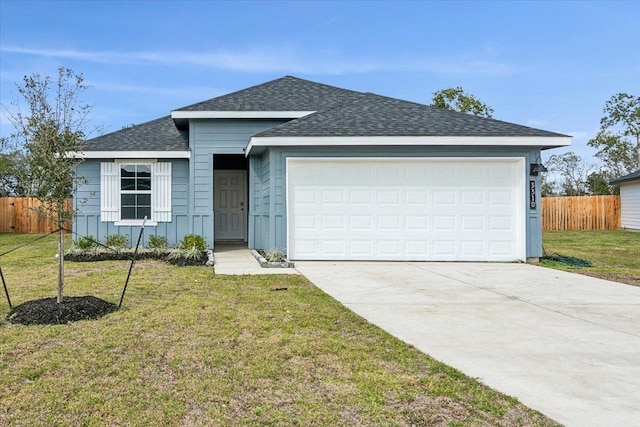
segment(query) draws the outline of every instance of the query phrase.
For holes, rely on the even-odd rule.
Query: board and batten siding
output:
[[[256,211],[250,218],[255,228],[260,217],[260,233],[256,232],[250,234],[249,247],[263,249],[278,248],[286,252],[287,230],[286,207],[286,158],[291,157],[460,157],[480,158],[485,157],[519,157],[525,159],[525,188],[522,189],[525,193],[526,254],[527,258],[536,258],[542,256],[541,206],[540,177],[529,176],[529,164],[534,162],[540,155],[540,149],[528,147],[459,147],[415,146],[393,147],[338,147],[270,147],[259,158],[253,160],[255,166],[252,170],[260,174],[260,179],[256,180],[251,191],[251,200],[261,199],[262,205],[260,216]],[[537,205],[534,209],[529,206],[529,181],[534,181]]]
[[[267,245],[269,233],[270,185],[270,167],[269,154],[265,153],[262,157],[256,156],[250,157],[249,168],[250,185],[249,190],[249,214],[248,241],[253,243],[252,248],[263,248]]]
[[[640,230],[640,181],[632,181],[634,182],[622,183],[620,186],[621,210],[621,227],[627,229]]]
[[[113,159],[91,159],[80,163],[76,168],[77,174],[86,180],[86,183],[78,187],[73,207],[76,214],[74,218],[74,232],[79,234],[73,237],[75,241],[79,236],[92,236],[104,242],[109,235],[118,234],[127,236],[131,245],[135,245],[141,226],[116,226],[112,221],[102,221],[101,214],[101,162],[113,161]],[[166,237],[170,246],[176,245],[184,235],[190,233],[193,228],[189,216],[188,200],[189,186],[189,163],[187,159],[162,160],[171,163],[171,216],[169,222],[158,222],[156,226],[146,226],[143,245],[147,245],[149,235],[160,235]],[[169,213],[165,211],[161,215],[161,219],[167,219]],[[164,181],[169,181],[165,176]]]
[[[213,246],[215,238],[214,233],[214,195],[213,168],[213,155],[218,154],[231,154],[244,155],[244,149],[253,135],[271,128],[285,122],[286,120],[221,119],[220,119],[208,119],[204,120],[191,120],[189,124],[189,142],[191,149],[191,161],[189,173],[193,183],[190,201],[190,205],[193,206],[192,215],[194,233],[203,235],[209,245]],[[249,167],[256,167],[261,168],[254,160]],[[257,185],[250,177],[250,187]],[[250,203],[255,201],[249,196]]]

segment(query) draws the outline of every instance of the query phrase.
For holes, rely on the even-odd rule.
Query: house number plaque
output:
[[[531,179],[529,188],[530,204],[530,208],[532,209],[536,209],[536,184],[534,180],[532,180]]]

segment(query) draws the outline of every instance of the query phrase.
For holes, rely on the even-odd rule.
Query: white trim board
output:
[[[108,159],[112,158],[125,159],[159,159],[180,158],[187,159],[191,157],[191,151],[85,151],[83,152],[75,152],[70,154],[74,157],[89,159]]]
[[[174,119],[257,119],[272,119],[285,118],[292,119],[304,117],[315,112],[316,111],[172,111],[170,116]]]
[[[340,136],[330,137],[322,137],[314,136],[312,137],[252,137],[245,151],[248,156],[254,147],[269,147],[274,146],[278,147],[301,146],[500,146],[507,147],[520,146],[543,147],[558,147],[571,145],[572,136],[544,137],[489,137],[457,136],[368,136],[344,137]]]

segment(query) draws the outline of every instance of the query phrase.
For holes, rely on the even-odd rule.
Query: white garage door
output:
[[[525,260],[525,214],[524,159],[487,158],[479,159],[384,159],[288,158],[287,163],[287,200],[288,254],[292,260],[412,260],[435,261],[504,261]]]

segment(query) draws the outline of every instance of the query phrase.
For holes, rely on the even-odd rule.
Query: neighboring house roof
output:
[[[366,93],[324,111],[320,111],[295,120],[290,121],[258,134],[254,137],[262,137],[353,136],[441,136],[520,137],[566,137],[564,135],[497,120],[490,119],[402,100]]]
[[[339,104],[359,97],[363,93],[296,78],[289,75],[281,78],[215,98],[180,108],[173,111],[314,111],[325,110]]]
[[[637,171],[629,174],[628,174],[610,182],[609,184],[612,185],[617,185],[628,182],[636,181],[640,181],[640,170]]]
[[[85,141],[82,151],[188,151],[188,136],[186,131],[178,130],[170,116],[166,116],[161,118],[133,126]]]

